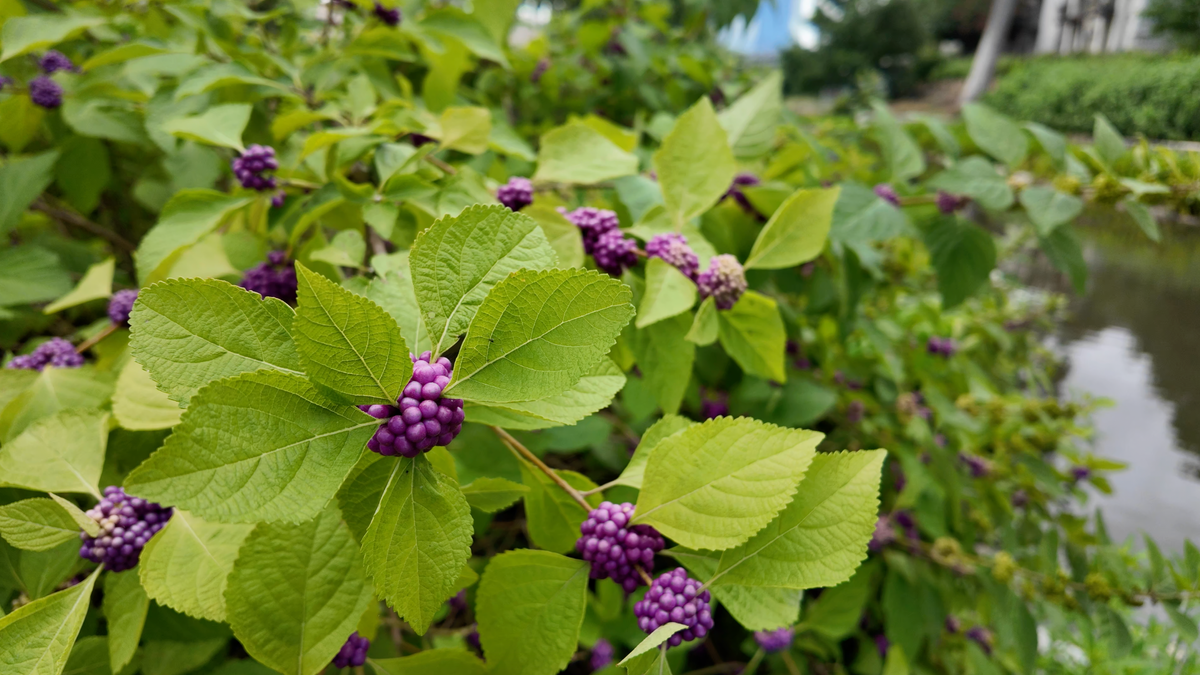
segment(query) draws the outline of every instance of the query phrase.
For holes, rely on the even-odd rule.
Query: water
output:
[[[1097,497],[1112,535],[1118,540],[1146,531],[1167,551],[1180,551],[1185,537],[1200,545],[1200,336],[1200,228],[1183,226],[1164,227],[1162,244],[1153,244],[1124,218],[1092,216],[1079,228],[1090,273],[1086,295],[1072,297],[1070,318],[1060,326],[1056,341],[1069,366],[1061,385],[1064,393],[1085,392],[1110,399],[1116,404],[1095,414],[1096,454],[1127,463],[1129,468],[1111,476],[1114,495]]]

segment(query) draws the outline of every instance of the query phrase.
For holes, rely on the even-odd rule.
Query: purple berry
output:
[[[698,274],[699,260],[697,255],[688,244],[686,236],[676,233],[664,233],[655,236],[646,244],[646,256],[659,258],[672,265],[689,278],[695,280]]]
[[[701,391],[701,413],[706,420],[729,415],[729,396],[727,392],[706,389]]]
[[[551,61],[546,57],[542,57],[537,63],[529,78],[532,83],[538,83],[547,70],[551,67]]]
[[[743,268],[734,255],[723,254],[712,257],[707,270],[699,274],[697,278],[697,284],[702,298],[713,297],[718,309],[723,310],[731,309],[737,302],[748,287]]]
[[[992,470],[991,462],[985,458],[967,453],[959,453],[959,459],[968,469],[973,478],[983,478],[989,476]]]
[[[688,627],[668,638],[668,646],[679,646],[683,642],[705,637],[713,626],[712,613],[709,604],[710,592],[702,589],[699,581],[690,578],[682,567],[661,575],[653,581],[643,600],[634,604],[634,612],[640,629],[648,634],[669,622],[680,623]]]
[[[138,290],[134,289],[126,289],[118,291],[112,295],[107,309],[107,313],[112,323],[123,326],[128,324],[131,311],[138,295]]]
[[[430,362],[431,352],[425,352],[419,357],[410,355],[414,365],[412,378],[402,391],[396,406],[378,404],[358,406],[362,410],[377,419],[385,420],[368,443],[368,449],[386,456],[402,456],[412,458],[435,447],[448,445],[459,433],[465,417],[462,400],[444,398],[443,393],[452,376],[451,362],[443,357]]]
[[[389,26],[394,27],[400,24],[401,20],[401,10],[398,8],[391,8],[385,7],[379,2],[374,2],[373,14],[381,21]]]
[[[765,652],[772,653],[784,651],[790,648],[794,635],[794,630],[790,627],[783,627],[770,631],[757,631],[753,633],[754,639]]]
[[[533,202],[533,188],[532,183],[528,178],[518,177],[513,177],[504,185],[498,188],[496,195],[498,200],[512,211],[519,211]]]
[[[263,172],[276,170],[279,166],[273,147],[254,144],[249,147],[238,157],[233,160],[231,164],[233,172],[241,184],[243,188],[256,190],[262,192],[277,189],[277,180],[272,176],[265,176]]]
[[[890,642],[884,634],[880,634],[873,637],[878,652],[881,657],[885,657],[890,648]]]
[[[38,106],[49,109],[56,109],[62,105],[63,93],[61,86],[49,77],[41,75],[31,80],[28,86],[31,99]]]
[[[1082,465],[1071,466],[1070,473],[1072,480],[1076,483],[1088,480],[1091,477],[1092,471],[1089,467]]]
[[[617,214],[611,210],[599,209],[592,207],[581,207],[572,211],[567,211],[564,207],[559,207],[559,212],[581,230],[584,249],[586,254],[593,255],[597,241],[602,235],[608,232],[619,229],[619,220]]]
[[[991,655],[994,643],[994,639],[990,630],[982,626],[974,626],[966,631],[965,636],[968,639],[976,643],[987,655]]]
[[[259,294],[264,297],[274,297],[292,305],[296,304],[297,292],[297,279],[295,270],[294,261],[287,260],[286,255],[280,251],[274,251],[268,254],[268,260],[246,271],[239,285],[245,289]]]
[[[370,645],[370,640],[356,632],[352,633],[332,660],[332,664],[337,668],[361,667],[365,664],[367,657],[367,651]]]
[[[951,215],[965,207],[969,201],[967,197],[956,195],[943,191],[939,190],[936,196],[936,204],[939,211],[944,214]]]
[[[733,198],[745,212],[757,214],[756,210],[750,202],[741,188],[760,184],[760,180],[752,174],[746,173],[738,173],[727,191],[722,198]]]
[[[272,207],[277,208],[284,206],[287,194],[281,190],[272,196],[271,203]]]
[[[899,197],[892,185],[885,183],[881,183],[874,186],[874,193],[879,197],[894,206],[898,207],[901,205]]]
[[[593,671],[597,671],[605,668],[611,664],[614,659],[614,649],[611,643],[603,638],[599,638],[592,649],[590,660],[590,664]]]
[[[612,276],[619,277],[628,268],[637,264],[637,245],[635,240],[625,238],[618,228],[604,233],[597,240],[592,253],[597,267]]]
[[[606,501],[590,512],[580,528],[582,536],[576,542],[576,549],[590,565],[590,577],[596,579],[610,578],[630,594],[642,583],[635,565],[647,570],[652,568],[655,554],[665,546],[664,538],[649,525],[629,525],[634,513],[634,505],[630,503],[615,504]]]
[[[944,624],[946,632],[952,634],[957,634],[961,629],[961,621],[956,616],[951,614],[946,616]]]
[[[165,526],[173,514],[173,510],[135,497],[129,497],[120,487],[110,486],[105,488],[103,499],[85,514],[96,522],[102,531],[100,537],[93,537],[84,532],[79,533],[82,543],[80,551],[81,557],[104,566],[112,572],[121,572],[132,568],[137,565],[140,554],[147,541]]]
[[[880,515],[877,520],[874,531],[868,545],[868,550],[876,553],[896,541],[896,533],[891,520],[888,515]]]
[[[73,71],[75,67],[71,60],[67,56],[56,50],[49,50],[43,55],[39,61],[39,67],[46,75],[59,71]]]
[[[12,369],[23,369],[41,371],[48,365],[58,368],[76,368],[82,366],[84,362],[83,356],[77,353],[73,345],[68,341],[62,338],[55,337],[41,344],[31,353],[14,357],[5,367]]]

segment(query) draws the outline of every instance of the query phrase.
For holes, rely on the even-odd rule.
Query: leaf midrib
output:
[[[309,288],[317,305],[329,320],[329,324],[335,329],[345,343],[360,361],[370,378],[382,392],[382,397],[386,400],[393,400],[387,389],[368,364],[365,357],[356,347],[349,337],[338,324],[311,282],[306,277],[305,282]],[[383,366],[383,372],[387,371],[391,355],[390,347],[386,353],[386,360]],[[366,322],[369,331],[371,322]]]

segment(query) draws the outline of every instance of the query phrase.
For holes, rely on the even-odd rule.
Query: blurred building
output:
[[[1167,45],[1164,41],[1151,35],[1152,23],[1142,15],[1149,0],[1042,0],[1035,51],[1039,53],[1057,53],[1064,54],[1084,52],[1093,53],[1164,49]]]

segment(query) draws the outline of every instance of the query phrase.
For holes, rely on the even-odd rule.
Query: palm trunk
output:
[[[1007,34],[1015,12],[1017,0],[993,0],[986,27],[973,59],[971,69],[960,95],[960,105],[977,100],[984,94],[991,82],[1000,53],[1005,43]]]

